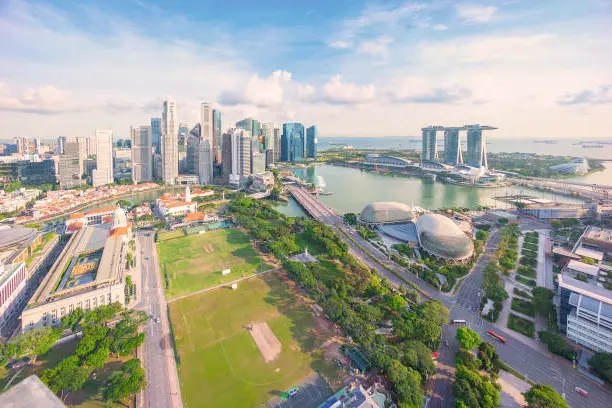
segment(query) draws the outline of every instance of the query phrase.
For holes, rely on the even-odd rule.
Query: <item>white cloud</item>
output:
[[[393,39],[387,36],[382,36],[372,41],[366,41],[362,43],[359,47],[358,51],[361,53],[368,54],[374,56],[383,56],[387,54],[388,50],[388,45],[392,43]]]
[[[339,49],[343,49],[350,48],[352,45],[352,43],[347,41],[338,40],[330,43],[329,44],[330,47]]]
[[[246,84],[243,90],[238,92],[231,90],[223,91],[218,98],[221,105],[229,105],[248,104],[260,107],[267,107],[279,105],[283,102],[284,92],[284,85],[291,80],[291,73],[283,70],[278,70],[273,72],[268,78],[261,78],[256,74],[252,75]]]
[[[69,92],[58,88],[52,85],[45,85],[27,89],[21,92],[13,91],[7,83],[0,83],[0,111],[8,111],[39,114],[55,114],[69,112],[76,112],[81,110],[75,106],[70,106],[68,103]]]
[[[390,102],[397,103],[436,103],[441,104],[462,102],[471,97],[472,93],[470,89],[454,84],[447,84],[434,82],[422,77],[406,77],[392,80],[385,90],[385,96]]]
[[[464,22],[469,23],[483,23],[490,22],[498,11],[498,8],[494,6],[484,6],[469,4],[461,4],[456,6],[456,11],[458,15]]]
[[[447,26],[443,24],[438,24],[433,26],[433,29],[437,31],[443,31],[448,29],[448,26]]]
[[[335,75],[323,87],[323,99],[328,102],[334,104],[358,104],[370,101],[374,99],[376,95],[375,87],[372,85],[365,85],[361,86],[350,82],[343,82],[341,75]]]
[[[569,93],[563,96],[558,102],[559,105],[567,105],[590,104],[612,104],[612,84],[607,84],[599,87],[595,90],[588,89],[573,93]]]

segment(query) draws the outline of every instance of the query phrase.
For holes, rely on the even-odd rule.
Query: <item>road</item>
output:
[[[477,292],[481,291],[483,278],[482,271],[488,262],[492,259],[500,239],[500,231],[493,231],[483,253],[454,298],[442,295],[408,272],[402,275],[419,285],[421,289],[433,298],[443,301],[450,310],[450,319],[462,319],[468,321],[468,325],[486,339],[494,344],[502,360],[532,381],[553,386],[558,392],[566,394],[566,400],[571,407],[610,408],[612,399],[612,391],[608,386],[602,387],[592,382],[573,368],[571,362],[559,357],[536,350],[511,336],[508,331],[497,328],[480,317],[479,311],[480,299]],[[291,188],[293,195],[311,216],[326,224],[336,227],[351,249],[351,253],[371,268],[377,268],[395,287],[404,282],[373,260],[372,255],[380,261],[394,270],[402,270],[353,231],[344,227],[343,220],[318,199],[302,189]],[[455,339],[456,327],[446,325],[443,329],[443,339],[449,340],[449,347],[441,346],[438,375],[433,382],[434,397],[429,404],[429,408],[441,408],[452,407],[452,383],[454,360],[454,352],[459,349]],[[528,220],[521,226],[522,230],[533,230],[545,227],[541,222]],[[507,339],[507,344],[495,343],[495,339],[487,335],[487,330],[493,330]],[[578,395],[573,388],[577,386],[584,389],[590,394],[586,399]],[[365,253],[342,233],[346,233],[370,253]]]
[[[147,386],[144,391],[143,408],[165,408],[170,407],[181,408],[182,405],[176,365],[174,358],[165,297],[163,290],[155,246],[152,232],[138,232],[137,237],[140,250],[140,258],[142,298],[138,304],[137,308],[156,315],[160,320],[159,324],[150,319],[144,331],[146,335],[143,347],[143,359],[147,382]]]

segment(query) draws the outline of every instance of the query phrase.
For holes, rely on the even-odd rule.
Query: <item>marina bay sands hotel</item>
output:
[[[429,126],[422,129],[422,154],[421,159],[422,163],[428,162],[443,163],[449,165],[455,166],[462,164],[478,168],[483,167],[488,168],[486,152],[486,144],[483,130],[494,130],[498,128],[487,126],[483,126],[478,125],[467,125],[460,127]],[[459,133],[463,131],[467,131],[467,156],[464,162]],[[443,157],[441,161],[438,152],[437,133],[444,131]]]

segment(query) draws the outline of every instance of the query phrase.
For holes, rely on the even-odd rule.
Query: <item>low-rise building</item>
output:
[[[23,261],[6,265],[0,261],[0,332],[4,331],[5,325],[18,316],[18,312],[23,305],[27,301],[26,296],[27,275],[25,262]]]
[[[92,210],[85,212],[78,212],[71,214],[69,218],[65,222],[65,233],[72,233],[86,226],[102,224],[107,224],[112,222],[112,215],[116,209],[116,207],[105,207]]]
[[[187,185],[184,193],[174,194],[169,193],[161,196],[156,200],[156,205],[161,216],[165,218],[183,216],[189,213],[197,212],[197,203],[192,201],[191,191]]]
[[[117,302],[125,305],[125,282],[124,270],[128,243],[132,236],[131,224],[127,220],[125,212],[120,208],[116,208],[112,215],[112,223],[85,226],[72,235],[49,272],[22,313],[22,331],[26,331],[40,327],[60,325],[62,318],[77,308],[88,310]]]
[[[20,211],[26,208],[27,204],[38,197],[41,193],[41,191],[37,189],[28,189],[22,188],[18,190],[8,193],[3,190],[0,190],[0,213],[4,213]]]
[[[270,190],[274,187],[275,183],[274,173],[267,171],[251,175],[252,181],[251,190],[256,191],[260,191],[262,192]]]

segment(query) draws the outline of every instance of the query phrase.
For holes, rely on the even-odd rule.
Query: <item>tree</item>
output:
[[[461,349],[455,353],[455,359],[456,365],[463,365],[467,368],[471,370],[477,370],[481,367],[481,363],[478,359],[474,358],[474,357],[470,351],[466,349]]]
[[[536,384],[528,391],[524,395],[529,408],[568,408],[570,407],[554,388],[548,385]]]
[[[418,408],[422,406],[423,400],[423,396],[420,389],[421,377],[417,371],[403,365],[398,360],[393,360],[386,373],[389,380],[394,384],[398,399],[402,407]]]
[[[134,358],[125,363],[120,370],[113,372],[106,383],[103,393],[103,400],[106,402],[119,402],[132,395],[136,394],[146,385],[145,374],[144,370],[141,366],[140,359]]]
[[[84,361],[84,365],[90,368],[102,368],[105,364],[109,357],[110,352],[108,347],[99,347],[96,351],[86,356]]]
[[[76,308],[71,312],[67,315],[62,318],[62,328],[72,330],[74,333],[78,327],[83,317],[84,313],[83,308]]]
[[[589,265],[593,265],[595,264],[595,260],[591,258],[587,257],[583,257],[581,260],[581,262],[582,262]]]
[[[395,311],[399,311],[403,310],[406,306],[407,305],[407,301],[400,295],[396,294],[389,294],[384,297],[385,301],[385,303],[391,310]]]
[[[432,358],[432,352],[426,345],[419,341],[411,341],[404,351],[404,358],[402,361],[405,365],[416,370],[424,377],[429,376],[435,373],[436,367]]]
[[[47,327],[42,327],[31,330],[24,333],[19,337],[17,342],[20,355],[33,355],[35,356],[45,354],[54,343],[61,337],[62,329]]]
[[[560,221],[556,220],[551,220],[553,221],[550,221],[551,228],[554,230],[558,230],[559,229],[562,227],[562,223]]]
[[[548,316],[548,315],[553,307],[552,303],[552,299],[554,294],[550,289],[542,287],[535,287],[532,291],[533,298],[532,301],[535,312],[543,316]]]
[[[13,343],[8,343],[4,344],[0,344],[0,367],[4,366],[9,360],[15,357],[18,353],[18,348],[17,344]]]
[[[419,305],[417,309],[416,308],[417,315],[423,319],[433,322],[439,326],[441,326],[448,323],[449,319],[449,312],[442,302],[435,300],[429,300]]]
[[[88,371],[83,367],[79,366],[79,361],[77,356],[70,356],[61,361],[56,368],[44,370],[41,376],[41,380],[55,393],[59,393],[61,399],[64,401],[69,392],[75,392],[82,388],[88,376]]]
[[[486,370],[490,372],[498,372],[499,368],[499,357],[494,346],[487,342],[482,342],[478,348],[478,357],[481,361],[481,367]]]
[[[425,343],[430,345],[440,339],[442,333],[442,329],[434,322],[429,320],[417,319],[415,326],[415,332],[414,334],[417,339]]]
[[[345,222],[350,225],[356,225],[357,223],[357,215],[353,213],[345,213],[343,217]]]
[[[569,359],[573,358],[574,354],[572,347],[566,342],[565,337],[556,332],[548,331],[540,331],[538,334],[540,341],[548,346],[549,351],[555,354],[560,355],[564,357]]]
[[[479,240],[483,241],[487,241],[489,237],[489,231],[479,230],[476,232],[476,239]]]
[[[481,343],[481,339],[478,333],[466,326],[461,326],[457,331],[456,338],[459,342],[462,348],[469,350],[475,349]]]
[[[603,378],[608,381],[612,381],[612,354],[599,352],[594,354],[594,355],[588,362],[591,368]]]

